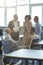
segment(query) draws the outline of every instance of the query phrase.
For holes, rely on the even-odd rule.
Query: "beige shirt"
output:
[[[26,20],[23,25],[24,31],[24,35],[26,32],[30,32],[29,29],[30,28],[32,27],[32,22],[30,21],[26,22]]]
[[[11,41],[13,43],[18,43],[18,41],[13,40],[10,34],[6,33],[5,40],[6,41]]]

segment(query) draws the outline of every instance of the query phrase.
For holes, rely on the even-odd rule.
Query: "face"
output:
[[[36,18],[38,17],[34,18],[34,22],[38,22],[38,18]]]
[[[18,16],[16,14],[14,17],[15,22],[16,21],[18,20]]]
[[[25,21],[28,21],[28,19],[29,18],[25,17]]]

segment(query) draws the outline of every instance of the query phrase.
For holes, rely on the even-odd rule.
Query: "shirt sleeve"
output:
[[[9,40],[13,43],[18,43],[18,41],[13,40],[10,34],[9,36]]]

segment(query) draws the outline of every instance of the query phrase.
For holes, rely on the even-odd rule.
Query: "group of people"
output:
[[[37,16],[34,17],[35,27],[32,26],[32,22],[31,17],[30,15],[26,15],[25,17],[25,21],[23,27],[24,25],[24,43],[26,47],[26,48],[30,48],[31,47],[31,43],[33,38],[39,38],[40,41],[41,39],[41,33],[42,31],[41,26],[39,22],[39,17]]]
[[[31,46],[32,39],[36,37],[40,39],[38,40],[41,40],[41,33],[42,31],[41,26],[39,22],[39,17],[37,16],[34,17],[35,27],[32,26],[32,20],[30,19],[32,19],[30,15],[26,15],[25,18],[25,20],[23,24],[24,33],[23,34],[23,43],[26,48],[29,49]],[[6,33],[5,40],[6,42],[10,40],[12,43],[16,44],[17,43],[18,45],[19,41],[18,42],[19,38],[19,35],[20,27],[18,19],[18,16],[16,15],[14,15],[14,19],[13,20],[9,22],[8,27],[5,31]],[[7,58],[5,56],[4,61],[5,64],[7,59]],[[17,46],[16,45],[16,47],[17,47]],[[11,49],[12,49],[12,48],[11,47]]]
[[[23,24],[24,33],[23,36],[24,34],[23,38],[24,42],[23,42],[26,47],[32,45],[30,44],[32,39],[32,38],[36,36],[37,37],[38,37],[40,41],[41,39],[41,33],[42,31],[41,26],[39,22],[39,17],[37,16],[34,17],[35,27],[32,26],[32,19],[30,15],[26,15],[24,19],[25,19],[24,23]],[[5,40],[7,41],[8,40],[12,40],[10,41],[14,43],[18,42],[19,38],[20,25],[18,20],[18,16],[16,15],[14,15],[14,19],[13,20],[9,22],[8,27],[5,31],[7,33],[6,36]]]

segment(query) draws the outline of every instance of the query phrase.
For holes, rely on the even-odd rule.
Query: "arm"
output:
[[[13,40],[10,34],[6,34],[5,41],[11,41],[13,43],[18,43],[18,41]]]
[[[8,27],[9,28],[12,30],[13,30],[14,25],[13,20],[9,22]]]
[[[9,40],[13,43],[18,43],[20,41],[16,41],[12,39],[11,35],[9,35]]]
[[[35,29],[35,33],[39,35],[41,35],[42,30],[41,29],[41,25],[38,23],[37,22]]]

